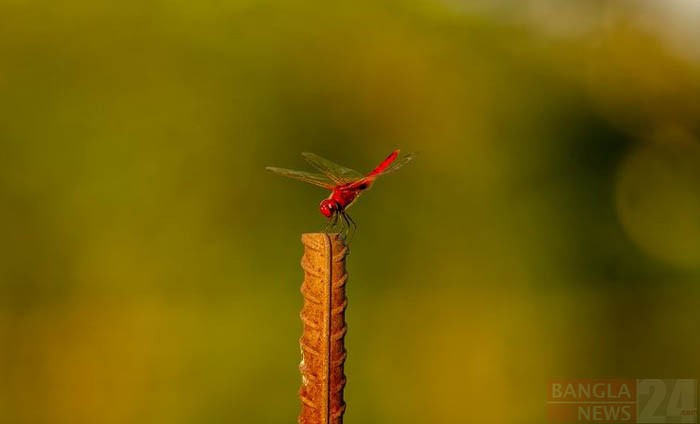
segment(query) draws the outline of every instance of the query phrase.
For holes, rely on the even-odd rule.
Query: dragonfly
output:
[[[321,214],[329,220],[325,232],[335,228],[339,225],[342,233],[347,236],[353,234],[357,227],[356,223],[347,212],[348,208],[365,192],[372,187],[377,178],[397,170],[409,162],[416,156],[412,153],[401,155],[398,149],[390,153],[383,161],[368,173],[364,174],[331,161],[313,153],[302,153],[303,158],[321,173],[314,173],[267,166],[266,170],[281,176],[298,180],[329,190],[331,195],[321,201],[319,207]]]

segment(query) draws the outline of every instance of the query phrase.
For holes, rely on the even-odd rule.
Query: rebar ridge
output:
[[[345,309],[347,305],[345,286],[348,277],[345,268],[345,260],[348,248],[342,235],[335,233],[309,233],[301,235],[305,250],[301,263],[304,273],[304,280],[300,290],[305,301],[300,315],[303,325],[303,331],[300,341],[302,360],[299,367],[302,375],[302,383],[300,391],[301,411],[298,420],[298,424],[342,424],[345,407],[343,392],[346,380],[344,373],[344,362],[347,355],[344,346],[344,338],[347,328],[345,322]]]

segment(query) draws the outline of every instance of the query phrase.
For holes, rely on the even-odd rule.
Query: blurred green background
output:
[[[264,165],[306,169],[299,152],[311,151],[365,172],[395,148],[421,152],[416,162],[378,182],[350,211],[359,225],[349,259],[346,423],[512,423],[545,421],[545,381],[558,377],[696,377],[700,374],[700,125],[700,7],[689,1],[373,1],[341,3],[289,1],[0,1],[0,423],[292,423],[298,413],[301,257],[300,233],[324,228],[317,206],[326,192],[264,172]]]

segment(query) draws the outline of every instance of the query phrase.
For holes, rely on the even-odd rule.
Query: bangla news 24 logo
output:
[[[560,379],[548,381],[547,413],[549,421],[555,423],[697,423],[697,380],[693,379]]]

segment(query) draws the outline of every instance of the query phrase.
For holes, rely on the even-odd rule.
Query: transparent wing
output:
[[[397,170],[412,160],[417,154],[415,153],[407,153],[409,154],[402,155],[397,158],[384,170],[378,173],[379,174],[369,175],[350,184],[349,187],[353,189],[358,189],[366,190],[370,188],[375,180],[380,176]]]
[[[383,175],[397,170],[415,158],[417,154],[415,153],[407,153],[400,156],[393,162],[386,169],[377,175]]]
[[[312,153],[305,152],[301,154],[308,162],[319,170],[325,175],[338,185],[353,182],[364,177],[364,175],[354,170],[342,166]]]
[[[265,169],[275,174],[309,183],[321,187],[328,189],[332,189],[335,185],[333,181],[332,181],[324,175],[306,172],[268,166]]]

